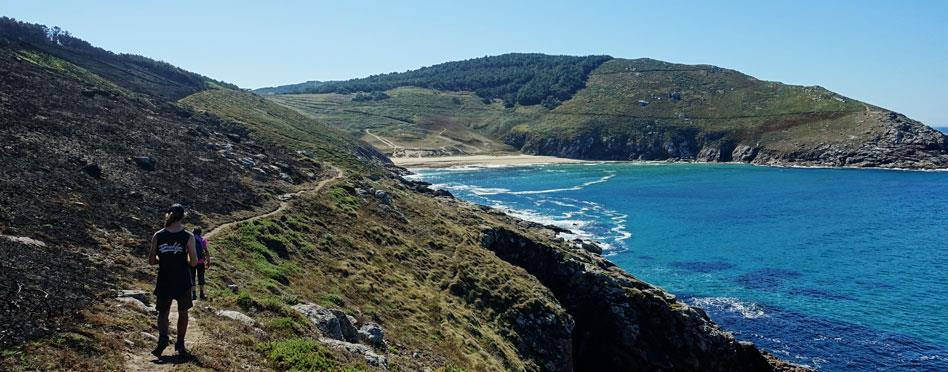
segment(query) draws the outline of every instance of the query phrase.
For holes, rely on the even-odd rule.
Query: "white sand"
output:
[[[397,165],[410,168],[438,168],[469,165],[516,165],[539,164],[568,163],[579,163],[584,161],[574,159],[546,156],[539,156],[519,154],[514,154],[510,155],[474,155],[454,156],[432,157],[402,157],[390,158]]]

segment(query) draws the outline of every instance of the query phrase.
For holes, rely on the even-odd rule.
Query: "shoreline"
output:
[[[443,168],[478,165],[491,166],[530,165],[545,164],[563,164],[588,163],[591,161],[549,156],[544,156],[521,154],[512,154],[508,155],[472,155],[429,157],[390,157],[390,159],[395,165],[408,168]]]
[[[819,165],[781,164],[761,164],[735,161],[725,162],[712,162],[688,160],[593,160],[575,159],[551,156],[520,154],[510,154],[508,155],[466,155],[431,157],[411,157],[389,158],[395,165],[410,169],[415,168],[446,168],[472,166],[521,166],[551,164],[589,164],[612,163],[624,163],[638,165],[683,164],[708,164],[743,165],[772,168],[811,169],[865,170],[915,172],[948,172],[948,168],[941,169],[937,168],[866,167]]]

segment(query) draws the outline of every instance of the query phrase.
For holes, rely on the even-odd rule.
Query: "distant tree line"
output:
[[[383,74],[345,81],[327,82],[303,91],[307,93],[342,93],[377,92],[405,86],[410,86],[453,91],[474,91],[486,104],[500,98],[506,106],[543,104],[549,109],[568,99],[577,91],[585,86],[586,79],[591,71],[612,57],[599,55],[581,57],[514,53],[445,63],[406,72]]]
[[[360,102],[371,101],[378,101],[390,98],[390,96],[384,92],[380,91],[374,91],[370,93],[357,93],[352,99],[352,101]]]

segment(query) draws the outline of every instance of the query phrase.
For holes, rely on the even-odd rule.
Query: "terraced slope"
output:
[[[611,59],[589,73],[584,88],[559,104],[504,107],[498,100],[479,103],[469,93],[403,88],[388,91],[389,99],[370,101],[352,100],[352,95],[324,94],[276,95],[272,99],[352,132],[369,128],[403,147],[427,154],[460,154],[479,150],[438,141],[435,134],[466,138],[479,135],[496,144],[503,143],[522,153],[602,160],[659,160],[740,161],[761,164],[920,168],[948,168],[948,148],[944,134],[897,113],[833,93],[820,87],[795,86],[760,80],[738,72],[708,65],[681,65],[646,59]],[[383,151],[401,156],[388,145],[362,137]],[[484,152],[504,151],[503,147],[482,147]]]

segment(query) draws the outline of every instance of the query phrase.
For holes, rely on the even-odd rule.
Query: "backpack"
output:
[[[195,235],[195,247],[196,255],[199,261],[199,262],[204,260],[206,245],[206,241],[203,237],[199,235]]]

